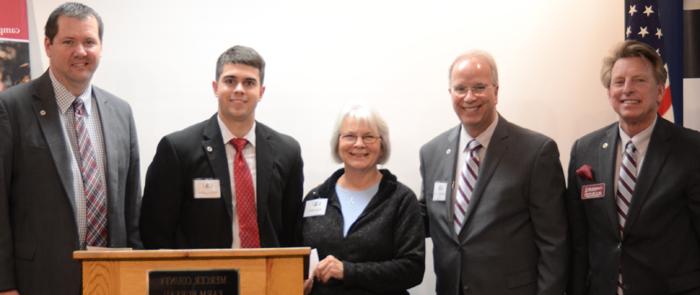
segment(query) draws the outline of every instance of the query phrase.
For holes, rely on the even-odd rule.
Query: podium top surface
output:
[[[177,250],[164,249],[158,250],[146,250],[114,249],[106,248],[98,250],[82,250],[73,252],[73,258],[79,260],[120,260],[143,259],[162,259],[195,258],[203,259],[212,258],[218,258],[237,257],[241,258],[268,257],[302,256],[309,255],[310,251],[310,247],[298,247],[296,248],[266,248],[244,249],[199,249]]]

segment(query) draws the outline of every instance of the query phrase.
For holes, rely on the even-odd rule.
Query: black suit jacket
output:
[[[73,156],[67,147],[58,112],[58,108],[48,72],[29,83],[14,87],[0,93],[0,290],[17,288],[22,295],[41,294],[67,294],[76,295],[81,293],[81,272],[79,263],[72,259],[72,251],[80,249],[77,225],[74,213],[75,209],[70,160]],[[141,247],[138,229],[138,218],[140,195],[139,156],[135,127],[130,107],[126,102],[93,85],[93,93],[101,119],[105,150],[105,171],[108,207],[109,247]]]
[[[234,211],[232,204],[231,182],[223,140],[215,113],[210,119],[164,137],[159,143],[155,157],[147,172],[140,224],[145,248],[230,248],[232,244],[232,218]],[[303,193],[303,164],[299,145],[293,138],[279,133],[257,121],[256,130],[257,213],[261,247],[296,246],[298,242],[294,235]],[[222,197],[214,199],[194,199],[193,179],[219,179]]]
[[[544,135],[522,128],[500,117],[484,157],[462,230],[456,234],[453,225],[453,204],[452,193],[456,186],[453,182],[457,159],[460,131],[459,125],[438,136],[423,146],[420,151],[421,174],[423,179],[421,202],[423,211],[433,243],[434,263],[437,282],[436,293],[440,295],[456,295],[460,293],[467,295],[518,294],[529,295],[562,294],[565,287],[568,254],[564,200],[565,183],[556,143]],[[433,194],[436,183],[446,183],[445,200],[435,199]]]
[[[662,118],[658,118],[650,139],[649,146],[640,172],[638,176],[622,239],[619,233],[615,199],[615,183],[617,148],[619,141],[618,123],[613,124],[585,136],[576,141],[572,149],[569,170],[569,186],[567,190],[567,202],[570,220],[573,245],[572,277],[569,288],[571,294],[615,294],[618,267],[623,272],[626,295],[700,294],[700,136],[697,132],[675,126]],[[581,195],[583,185],[605,184],[604,197],[582,200]],[[577,175],[575,170],[586,164],[592,166],[593,180]]]

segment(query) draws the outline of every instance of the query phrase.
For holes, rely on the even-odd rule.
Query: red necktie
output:
[[[239,224],[239,236],[242,248],[260,248],[259,236],[259,232],[257,220],[257,214],[255,200],[255,193],[252,181],[252,177],[243,155],[243,149],[249,141],[243,138],[236,138],[231,140],[231,142],[236,150],[236,156],[233,164],[236,200],[236,212]]]
[[[104,247],[108,245],[107,212],[107,204],[105,188],[98,174],[97,160],[91,142],[84,120],[86,112],[82,99],[76,98],[72,105],[74,112],[74,126],[78,143],[79,154],[80,158],[78,161],[83,183],[83,188],[86,200],[86,222],[87,226],[85,242],[87,246],[97,246]]]

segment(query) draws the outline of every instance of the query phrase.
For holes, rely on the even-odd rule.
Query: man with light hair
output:
[[[601,72],[601,80],[608,93],[608,101],[618,116],[618,121],[582,137],[572,146],[568,177],[567,201],[571,228],[573,255],[569,294],[647,294],[651,295],[678,294],[700,294],[700,133],[677,126],[656,115],[663,96],[667,74],[660,57],[652,47],[638,41],[625,41],[615,47],[611,55],[605,59]]]
[[[421,205],[427,231],[434,244],[434,266],[437,282],[436,291],[438,295],[481,294],[562,294],[566,283],[567,247],[567,230],[563,198],[564,179],[556,143],[552,139],[509,122],[496,111],[499,86],[496,64],[490,54],[482,51],[472,51],[458,56],[449,68],[449,90],[452,100],[452,106],[461,123],[439,135],[423,146],[420,151],[420,169],[422,177]]]

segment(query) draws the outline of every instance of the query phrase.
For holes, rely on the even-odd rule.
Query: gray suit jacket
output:
[[[619,131],[617,122],[578,139],[572,148],[569,169],[569,185],[567,191],[567,202],[571,227],[573,250],[572,277],[570,281],[570,294],[615,294],[618,268],[623,272],[625,295],[700,294],[700,133],[679,127],[659,117],[652,133],[642,168],[638,176],[622,238],[619,233],[615,185],[617,146],[619,142]],[[597,185],[604,184],[604,197],[581,200],[582,189],[586,185]],[[586,164],[591,166],[593,180],[577,175],[576,170]]]
[[[18,289],[22,295],[41,294],[67,294],[76,295],[81,293],[81,269],[79,263],[72,259],[72,252],[79,249],[79,237],[74,213],[75,209],[70,160],[72,156],[67,148],[48,71],[44,75],[26,84],[17,86],[0,93],[0,290]],[[138,228],[138,211],[140,199],[139,156],[135,127],[130,107],[126,102],[99,88],[93,86],[93,93],[102,123],[106,157],[105,167],[108,208],[109,247],[141,247]]]
[[[462,288],[463,294],[562,294],[566,283],[567,247],[567,230],[563,197],[564,189],[564,179],[556,143],[545,136],[512,124],[500,117],[483,160],[464,226],[459,234],[454,232],[453,225],[453,207],[452,192],[455,187],[454,176],[456,166],[460,126],[451,129],[435,138],[422,147],[420,153],[420,165],[422,179],[421,203],[428,230],[434,244],[434,264],[437,281],[436,292],[441,295],[457,295]],[[434,201],[433,190],[436,182],[448,183],[445,201]]]

